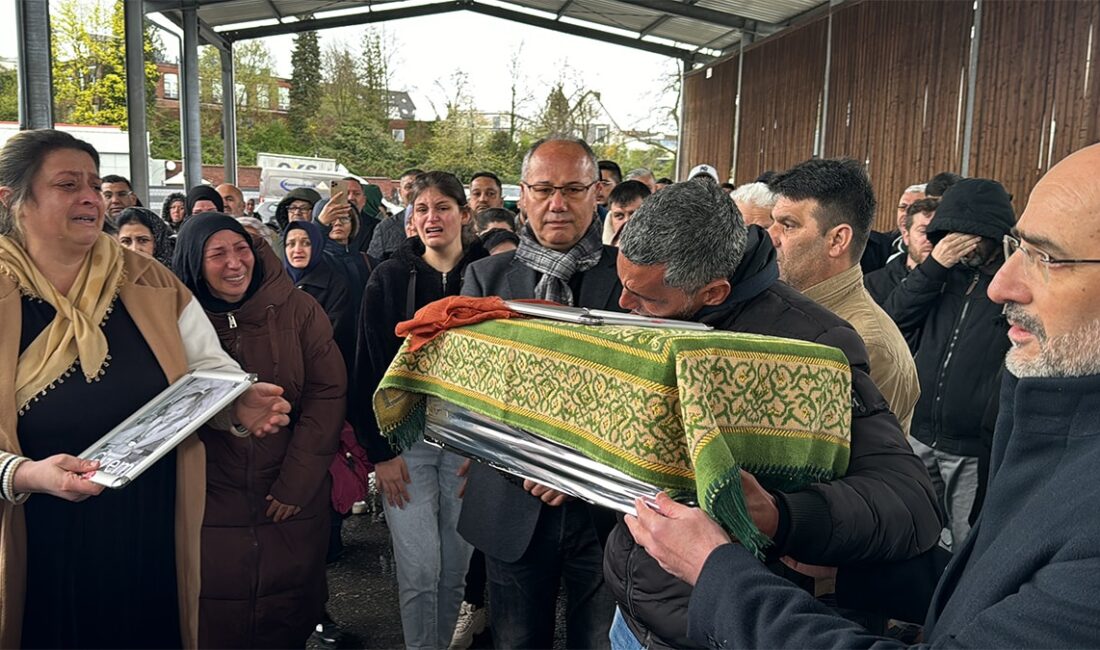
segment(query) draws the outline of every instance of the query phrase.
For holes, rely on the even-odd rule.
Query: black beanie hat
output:
[[[188,190],[185,201],[185,218],[190,216],[196,202],[204,199],[213,202],[216,208],[216,212],[220,213],[224,212],[224,204],[222,196],[212,187],[208,185],[197,185]]]
[[[1016,217],[1011,202],[1011,197],[999,182],[987,179],[969,178],[959,181],[950,187],[943,196],[926,232],[928,239],[935,244],[948,234],[954,232],[981,236],[1000,242],[1016,223]]]

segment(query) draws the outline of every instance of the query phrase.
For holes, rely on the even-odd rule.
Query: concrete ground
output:
[[[327,610],[345,636],[339,648],[400,649],[403,645],[393,553],[389,534],[378,495],[372,494],[366,514],[349,516],[344,521],[342,535],[344,551],[340,558],[328,566],[329,600]],[[491,648],[491,641],[487,632],[475,639],[474,648]],[[314,635],[306,647],[316,650],[326,648]]]

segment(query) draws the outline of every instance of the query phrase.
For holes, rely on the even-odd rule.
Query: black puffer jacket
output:
[[[425,248],[419,237],[407,238],[390,259],[379,265],[370,276],[361,304],[356,359],[352,384],[354,399],[350,401],[349,415],[361,445],[367,450],[370,460],[375,463],[392,459],[396,455],[379,432],[372,407],[372,396],[403,341],[393,331],[399,322],[410,319],[420,307],[439,299],[460,294],[464,272],[468,264],[488,255],[477,239],[466,246],[464,255],[455,268],[445,274],[436,270],[423,259]]]
[[[776,493],[781,519],[770,557],[789,555],[802,562],[833,566],[863,561],[890,561],[911,558],[936,545],[941,525],[933,487],[921,461],[912,452],[897,421],[868,375],[868,357],[863,343],[852,327],[829,311],[778,280],[775,251],[765,231],[751,226],[744,259],[731,279],[732,294],[724,304],[703,309],[693,318],[721,330],[763,334],[810,341],[840,348],[850,360],[853,374],[851,458],[846,476],[831,482],[814,484],[799,493]],[[650,647],[695,647],[688,637],[688,607],[692,588],[664,571],[634,540],[621,521],[608,539],[604,562],[605,578],[635,636]]]
[[[992,302],[986,294],[995,268],[972,269],[960,264],[947,269],[930,256],[904,278],[883,306],[906,338],[917,337],[915,358],[922,394],[916,406],[910,433],[924,444],[951,454],[980,457],[986,453],[981,438],[983,421],[997,397],[999,372],[1010,344],[1001,306]],[[997,182],[981,179],[965,179],[948,189],[927,229],[929,239],[936,243],[950,232],[974,234],[998,241],[1014,224],[1014,216],[1007,192]]]

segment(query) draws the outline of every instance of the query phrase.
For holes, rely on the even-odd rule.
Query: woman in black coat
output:
[[[325,236],[314,223],[305,221],[293,221],[288,224],[282,235],[285,253],[284,266],[295,286],[310,295],[322,306],[332,325],[336,342],[349,368],[353,359],[354,347],[354,328],[357,304],[351,306],[347,284],[342,274],[333,268],[324,254]]]

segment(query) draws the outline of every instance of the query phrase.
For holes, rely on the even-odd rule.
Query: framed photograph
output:
[[[81,454],[80,458],[100,461],[100,467],[90,479],[94,482],[115,489],[126,486],[200,427],[230,404],[258,379],[254,374],[213,371],[193,371],[180,378]]]

